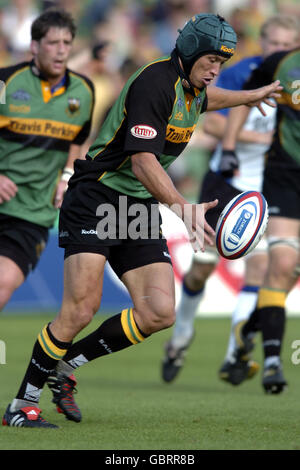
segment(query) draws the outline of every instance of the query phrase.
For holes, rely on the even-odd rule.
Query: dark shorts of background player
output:
[[[17,218],[4,214],[0,214],[0,255],[9,258],[17,264],[23,273],[25,278],[36,266],[39,260],[40,256],[47,244],[49,234],[48,229],[39,225]]]
[[[300,220],[300,170],[289,170],[280,168],[266,168],[264,175],[263,189],[262,192],[265,197],[268,204],[269,214],[271,216],[277,216]]]
[[[219,203],[216,207],[206,212],[205,218],[209,225],[214,229],[216,228],[217,222],[220,215],[222,211],[229,201],[242,192],[229,184],[226,181],[222,176],[210,170],[209,170],[204,177],[201,187],[199,198],[199,203],[208,202],[213,200],[218,199]]]
[[[153,198],[142,200],[127,195],[126,203],[128,211],[135,204],[146,205],[148,217],[147,224],[148,229],[146,238],[133,239],[129,237],[121,238],[117,236],[120,232],[119,217],[119,197],[125,195],[106,186],[99,182],[90,181],[88,182],[79,182],[69,188],[66,194],[60,211],[59,226],[59,246],[65,249],[65,259],[72,255],[80,253],[95,253],[104,255],[119,278],[127,271],[151,264],[162,262],[172,264],[167,244],[160,227],[162,222],[157,203]],[[116,237],[110,238],[100,238],[97,234],[97,224],[106,218],[106,214],[100,216],[98,208],[107,204],[113,205],[116,216]],[[122,213],[123,217],[129,224],[134,220],[133,216],[126,219]],[[151,238],[150,233],[155,228],[155,238]],[[154,224],[149,220],[155,212]],[[124,235],[124,225],[122,229]]]

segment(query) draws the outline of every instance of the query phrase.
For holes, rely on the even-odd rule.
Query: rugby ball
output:
[[[221,256],[227,259],[236,259],[246,255],[252,251],[258,243],[266,230],[268,219],[268,206],[264,197],[260,192],[254,191],[247,191],[240,194],[230,201],[223,210],[219,217],[216,228],[216,246],[218,251]]]

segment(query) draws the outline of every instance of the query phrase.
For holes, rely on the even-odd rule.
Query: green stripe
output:
[[[43,344],[48,352],[50,356],[56,359],[60,360],[63,356],[59,356],[57,355],[52,351],[51,350],[48,346],[43,336],[43,334],[41,331],[40,336],[43,342]]]
[[[128,309],[127,318],[127,322],[131,333],[134,339],[139,343],[141,342],[137,336],[136,336],[131,324],[130,319],[130,309]]]

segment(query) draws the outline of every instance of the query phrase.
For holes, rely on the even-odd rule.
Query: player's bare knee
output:
[[[152,310],[147,316],[146,322],[146,327],[149,334],[154,333],[161,330],[166,329],[170,327],[175,323],[176,315],[174,306],[170,305],[168,306],[166,305],[161,307],[159,311]]]

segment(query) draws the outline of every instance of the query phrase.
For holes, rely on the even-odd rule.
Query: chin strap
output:
[[[196,96],[195,93],[194,88],[196,88],[191,82],[189,78],[185,73],[181,66],[180,65],[178,55],[175,49],[174,49],[171,54],[171,58],[174,64],[176,70],[179,76],[187,82],[189,86],[188,91],[189,93],[195,97]]]

